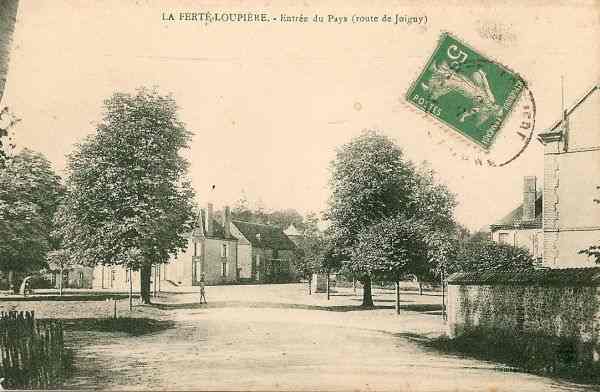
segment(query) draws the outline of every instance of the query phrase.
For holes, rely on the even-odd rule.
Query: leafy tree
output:
[[[6,166],[0,169],[0,232],[2,236],[0,243],[0,269],[4,272],[8,272],[10,284],[14,284],[13,280],[13,271],[24,272],[37,270],[45,266],[46,253],[50,248],[50,234],[52,226],[52,220],[63,191],[60,179],[53,170],[49,162],[42,154],[34,152],[28,149],[24,149],[12,159],[7,162]]]
[[[486,238],[475,235],[474,236],[458,244],[455,254],[449,258],[447,269],[448,273],[461,272],[509,271],[525,271],[534,269],[535,262],[532,256],[527,249],[507,244],[500,244]]]
[[[69,257],[89,265],[121,265],[129,269],[140,271],[140,292],[143,303],[150,303],[150,279],[152,264],[168,262],[170,256],[187,246],[187,234],[192,230],[194,193],[187,177],[188,162],[179,155],[180,150],[188,147],[191,136],[177,116],[177,107],[173,97],[161,95],[155,91],[139,88],[134,94],[116,93],[104,103],[104,116],[95,133],[76,146],[75,151],[68,156],[68,194],[65,200],[65,208],[59,213],[60,233]]]
[[[435,242],[427,242],[425,234],[450,231],[454,229],[452,214],[455,204],[454,197],[445,186],[435,183],[432,171],[426,167],[417,168],[403,156],[402,150],[388,138],[375,132],[370,131],[364,133],[339,149],[332,164],[332,175],[330,183],[333,191],[329,201],[328,217],[332,223],[330,227],[337,252],[344,261],[344,268],[354,273],[363,285],[363,306],[372,306],[371,279],[382,275],[397,278],[402,272],[420,273],[431,268],[429,255]],[[410,244],[409,238],[420,239],[416,244]]]
[[[232,209],[232,217],[237,220],[254,223],[266,224],[276,226],[284,230],[292,224],[299,230],[304,230],[305,226],[304,222],[304,218],[296,209],[288,208],[281,210],[275,210],[267,211],[260,202],[255,208],[251,207],[244,193],[234,205]],[[219,216],[219,212],[217,211],[215,216]]]

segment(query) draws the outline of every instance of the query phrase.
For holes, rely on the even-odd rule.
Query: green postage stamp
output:
[[[413,84],[407,94],[407,100],[418,108],[449,126],[487,151],[492,145],[496,136],[525,87],[525,82],[519,75],[503,66],[485,57],[447,33],[443,33],[437,47],[418,78]]]

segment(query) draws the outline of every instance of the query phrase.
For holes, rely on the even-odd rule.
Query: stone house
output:
[[[238,260],[241,280],[262,283],[271,283],[288,282],[297,278],[293,264],[296,246],[284,232],[279,227],[275,226],[232,220],[231,232],[238,240]]]
[[[543,195],[536,192],[536,176],[524,176],[523,203],[494,224],[490,225],[491,233],[491,239],[497,243],[514,245],[526,248],[533,256],[537,263],[541,264],[543,255],[543,240],[542,215]]]
[[[216,219],[213,205],[208,203],[206,210],[202,210],[198,217],[195,229],[190,233],[186,249],[175,256],[167,263],[154,267],[151,275],[159,290],[167,290],[198,285],[202,274],[205,274],[205,283],[211,285],[244,282],[271,283],[288,282],[297,279],[293,264],[296,246],[281,229],[275,226],[232,220],[230,207],[223,208],[221,219]],[[139,271],[130,272],[122,266],[96,266],[93,273],[93,287],[99,289],[128,290],[130,274],[135,291],[139,290]]]
[[[228,229],[229,225],[220,225],[213,215],[213,206],[209,203],[206,210],[202,210],[197,219],[196,228],[189,235],[187,247],[167,263],[153,267],[151,276],[152,286],[155,280],[157,285],[161,290],[167,290],[182,286],[198,286],[201,275],[204,274],[206,284],[224,284],[237,282],[239,272],[237,266],[237,239],[233,237]],[[99,289],[106,289],[127,290],[129,286],[129,279],[131,274],[132,285],[135,291],[139,290],[140,280],[139,271],[133,271],[130,275],[127,269],[120,266],[97,266],[94,270],[93,287]],[[229,210],[227,207],[223,213],[223,221],[227,223],[231,219]]]
[[[197,286],[203,273],[205,276],[205,282],[209,285],[234,283],[238,281],[239,277],[237,239],[231,234],[231,215],[228,206],[224,209],[221,220],[225,224],[221,224],[215,219],[213,205],[209,203],[206,210],[201,211],[195,230],[191,233],[187,249],[175,257],[168,263],[160,267],[160,280],[166,284],[162,287],[168,288],[169,284],[179,286]]]

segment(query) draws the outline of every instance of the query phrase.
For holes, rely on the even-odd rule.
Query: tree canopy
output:
[[[252,206],[244,194],[233,206],[232,211],[231,211],[233,219],[253,223],[273,225],[278,227],[284,230],[292,224],[299,230],[301,231],[305,229],[304,217],[296,210],[292,208],[287,208],[279,210],[271,210],[267,209],[260,203],[254,206]],[[216,216],[220,215],[217,210]]]
[[[457,243],[454,253],[449,259],[447,267],[448,273],[461,272],[505,271],[525,271],[534,269],[535,263],[533,257],[527,249],[507,244],[500,244],[493,241],[486,236],[476,233],[470,237]]]
[[[441,254],[444,243],[440,238],[450,235],[454,230],[453,210],[456,205],[454,195],[443,185],[435,182],[433,171],[426,166],[418,167],[404,157],[402,150],[388,137],[373,131],[367,131],[338,149],[335,159],[332,163],[332,173],[330,183],[332,189],[327,216],[331,222],[330,228],[337,253],[344,259],[344,268],[355,274],[365,287],[363,306],[371,306],[370,283],[372,277],[379,276],[397,277],[404,273],[424,274],[436,268],[434,257]]]
[[[171,95],[160,95],[157,91],[140,88],[134,94],[116,93],[104,102],[104,115],[94,134],[86,138],[68,157],[68,193],[58,218],[61,230],[60,234],[70,257],[89,265],[103,264],[122,265],[129,269],[141,269],[142,300],[149,303],[150,266],[154,263],[167,262],[170,256],[187,245],[187,235],[193,227],[194,192],[186,175],[189,163],[178,153],[189,145],[191,136],[177,116],[177,106]]]
[[[0,243],[0,270],[31,271],[41,268],[45,265],[46,253],[51,248],[50,235],[53,218],[63,191],[63,187],[60,182],[60,178],[56,175],[49,162],[42,154],[25,149],[6,162],[5,166],[0,169],[0,232],[2,236]]]

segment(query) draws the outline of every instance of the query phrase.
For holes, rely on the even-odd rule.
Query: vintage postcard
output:
[[[385,391],[588,391],[600,389],[600,5],[597,0],[464,1],[444,0],[336,1],[54,0],[0,0],[0,390]]]

